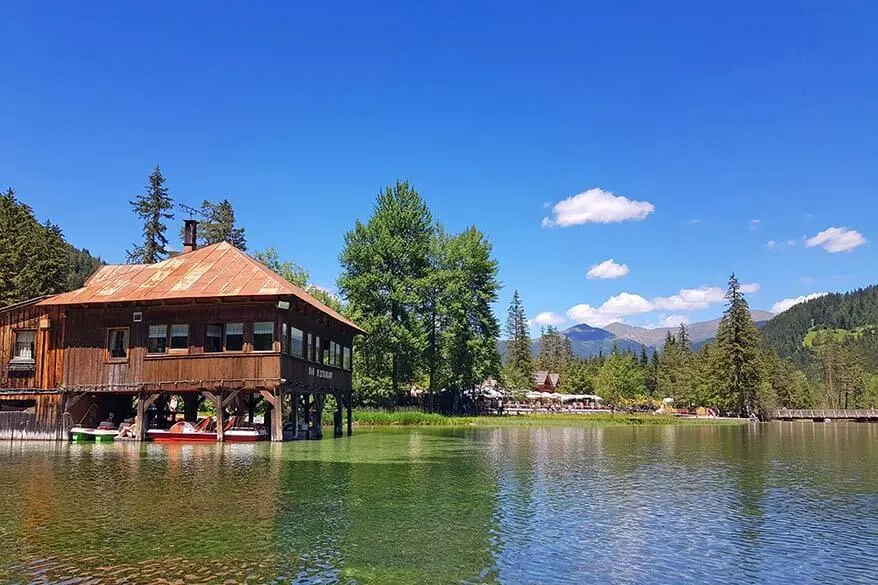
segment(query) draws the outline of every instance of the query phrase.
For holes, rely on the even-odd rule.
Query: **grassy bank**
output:
[[[540,414],[493,416],[449,416],[438,414],[430,414],[417,411],[400,411],[392,412],[379,410],[355,409],[353,413],[354,425],[362,427],[428,426],[462,427],[467,426],[486,427],[509,426],[605,426],[654,425],[740,424],[747,420],[735,419],[693,419],[647,414],[591,414],[585,415],[563,414]]]

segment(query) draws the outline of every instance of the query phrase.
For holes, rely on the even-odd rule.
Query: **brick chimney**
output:
[[[183,253],[193,252],[197,247],[197,221],[193,219],[188,219],[184,221]]]

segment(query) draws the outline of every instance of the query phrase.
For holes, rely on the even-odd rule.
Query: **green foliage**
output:
[[[222,242],[226,242],[242,250],[246,250],[245,228],[237,226],[234,209],[228,199],[224,199],[218,202],[212,202],[208,200],[204,200],[201,205],[201,213],[202,219],[198,227],[198,235],[199,245],[204,246]]]
[[[616,426],[647,425],[696,425],[706,423],[702,420],[647,414],[608,414],[598,413],[585,415],[563,414],[531,414],[511,416],[452,416],[408,410],[390,411],[365,408],[358,408],[353,411],[354,424],[358,426],[392,427],[397,426],[471,426],[488,427],[517,426],[595,426],[599,427]],[[325,413],[324,424],[332,424],[331,413]],[[707,424],[718,424],[714,419]],[[730,423],[738,424],[735,420]]]
[[[262,251],[255,251],[251,254],[254,259],[260,262],[289,282],[304,289],[307,285],[310,274],[305,268],[289,260],[282,260],[274,246],[270,246]]]
[[[73,269],[74,249],[65,241],[60,228],[50,222],[39,223],[28,205],[18,201],[13,190],[9,189],[0,195],[0,307],[44,295],[62,292],[77,281],[72,275]]]
[[[165,259],[168,255],[167,245],[168,241],[165,233],[167,229],[164,220],[173,219],[172,207],[173,203],[165,184],[165,179],[157,165],[151,174],[145,193],[139,195],[130,203],[135,213],[143,222],[143,232],[144,240],[142,244],[136,246],[126,254],[130,263],[153,264]]]
[[[613,352],[604,362],[598,370],[594,380],[594,386],[597,394],[604,399],[604,403],[612,407],[620,406],[623,399],[633,397],[644,394],[645,384],[644,373],[633,354],[629,353],[621,353]]]
[[[677,337],[672,336],[669,330],[663,349],[661,361],[657,373],[657,386],[658,394],[662,397],[674,397],[676,407],[692,408],[699,405],[699,398],[697,394],[694,376],[694,360],[685,326],[681,324]]]
[[[717,373],[725,391],[721,397],[723,410],[737,413],[744,416],[759,409],[758,392],[765,376],[762,359],[763,348],[762,339],[751,318],[749,307],[740,288],[740,284],[733,273],[729,279],[729,286],[726,295],[728,306],[719,325],[716,337],[716,363]]]
[[[799,367],[805,367],[812,359],[811,351],[802,344],[806,334],[816,326],[820,328],[854,330],[862,326],[878,324],[878,284],[845,293],[825,295],[794,306],[771,319],[762,329],[762,334],[768,346],[780,355],[791,359]]]
[[[345,235],[345,245],[341,255],[342,273],[338,281],[340,289],[349,302],[351,313],[370,333],[359,340],[358,349],[357,389],[362,398],[375,401],[397,398],[407,386],[417,379],[420,360],[427,346],[424,291],[431,264],[432,243],[435,231],[431,214],[421,197],[408,183],[399,181],[379,194],[372,216],[365,224],[358,220],[353,229]]]
[[[356,345],[360,367],[355,370],[354,388],[359,399],[367,404],[380,405],[394,403],[410,386],[427,385],[431,397],[438,387],[452,394],[454,409],[463,391],[471,389],[487,377],[501,374],[497,345],[499,327],[491,307],[498,297],[497,263],[492,257],[492,245],[477,228],[471,227],[459,234],[449,236],[435,223],[427,206],[418,193],[407,182],[397,182],[379,194],[373,213],[367,222],[357,221],[353,229],[346,234],[341,260],[343,271],[337,284],[347,300],[350,315],[369,331],[369,335],[359,338]]]
[[[89,251],[85,249],[78,249],[69,245],[69,270],[66,281],[66,290],[74,290],[83,286],[88,278],[105,262],[99,258],[91,255]]]
[[[529,390],[533,384],[532,379],[534,368],[531,350],[531,344],[528,323],[524,306],[518,291],[516,290],[513,295],[512,301],[507,312],[506,329],[506,335],[509,340],[503,377],[505,386],[515,390]]]
[[[444,250],[435,271],[443,276],[438,309],[441,324],[442,354],[446,365],[443,386],[458,391],[473,388],[488,376],[498,377],[500,360],[497,344],[499,326],[490,306],[497,300],[499,285],[497,278],[498,267],[496,261],[491,257],[492,245],[476,227],[470,227],[459,235],[442,240]]]
[[[537,359],[537,368],[543,370],[559,373],[566,371],[574,360],[574,356],[570,340],[567,336],[563,335],[554,326],[549,326],[541,332],[539,344],[539,353]]]

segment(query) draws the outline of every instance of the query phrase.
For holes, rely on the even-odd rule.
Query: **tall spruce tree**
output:
[[[497,262],[491,257],[492,245],[476,227],[470,227],[462,233],[447,240],[440,271],[445,274],[441,310],[443,314],[443,333],[448,365],[447,387],[455,390],[453,410],[456,411],[460,392],[474,389],[476,384],[490,376],[498,376],[500,362],[498,348],[499,326],[491,308],[492,303],[496,301],[499,287]]]
[[[507,313],[506,328],[506,334],[508,341],[506,356],[506,366],[504,371],[505,385],[511,390],[530,390],[533,384],[533,373],[534,369],[528,323],[524,306],[518,291],[516,289]]]
[[[753,323],[749,308],[736,275],[733,273],[729,279],[727,292],[725,296],[728,305],[718,327],[716,338],[716,364],[718,376],[725,391],[725,405],[727,409],[744,416],[757,411],[760,407],[758,396],[764,377],[762,340],[758,330]]]
[[[168,241],[165,233],[167,229],[164,220],[173,219],[172,207],[173,203],[165,184],[165,180],[157,164],[149,178],[149,182],[144,193],[139,195],[130,203],[135,213],[143,222],[143,244],[135,245],[127,254],[130,263],[151,264],[156,263],[166,258],[168,254],[167,245]]]
[[[9,189],[0,196],[0,307],[44,295],[65,291],[71,267],[70,247],[64,239],[59,227],[49,222],[41,224],[35,218],[32,209],[27,205],[18,201],[13,190]]]
[[[430,269],[431,244],[434,234],[434,224],[428,207],[415,189],[407,182],[397,182],[379,194],[371,218],[365,223],[358,220],[353,229],[346,234],[344,248],[340,257],[342,273],[338,281],[340,290],[347,299],[350,314],[370,332],[358,340],[358,355],[362,366],[357,371],[356,388],[361,396],[377,402],[399,396],[406,385],[413,383],[420,373],[421,359],[427,344],[426,323],[423,315],[425,279]]]
[[[246,250],[245,228],[237,226],[234,209],[227,198],[215,203],[205,199],[201,205],[201,214],[203,218],[199,226],[198,235],[200,246],[209,245],[221,242],[227,242],[239,249]]]

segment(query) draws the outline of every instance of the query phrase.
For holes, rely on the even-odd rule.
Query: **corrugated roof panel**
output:
[[[295,285],[286,281],[268,268],[228,243],[223,242],[182,254],[153,265],[105,265],[88,279],[82,288],[43,299],[39,304],[52,305],[149,301],[176,298],[182,299],[239,296],[245,297],[274,296],[295,296],[317,309],[358,330],[363,330]]]

